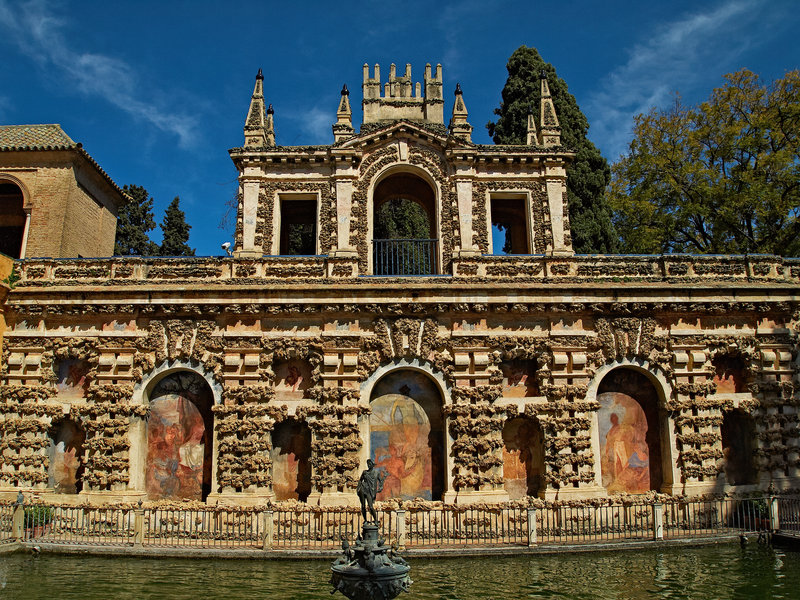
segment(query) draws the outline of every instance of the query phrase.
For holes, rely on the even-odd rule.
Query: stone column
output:
[[[547,162],[545,165],[547,194],[552,236],[552,255],[573,255],[572,243],[565,241],[565,222],[569,219],[564,210],[565,206],[564,200],[566,177],[566,171],[561,160]]]
[[[242,193],[242,247],[236,250],[236,255],[240,257],[255,257],[263,255],[263,249],[255,247],[256,224],[258,207],[259,182],[254,180],[242,181],[241,187]]]

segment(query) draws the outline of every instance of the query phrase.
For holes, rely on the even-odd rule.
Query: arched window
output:
[[[26,220],[26,214],[23,209],[24,200],[22,191],[16,184],[6,181],[0,180],[0,252],[12,258],[20,258],[22,254],[22,245]]]
[[[656,389],[646,376],[633,369],[620,368],[612,371],[600,382],[597,399],[600,405],[598,413],[602,481],[609,493],[642,493],[660,488],[663,480],[663,468],[661,454],[661,430]]]
[[[181,499],[205,500],[211,489],[212,471],[213,415],[211,409],[213,402],[213,392],[203,377],[191,371],[179,371],[168,375],[159,381],[150,394],[150,413],[147,423],[147,457],[145,479],[146,491],[150,499]]]
[[[444,490],[444,422],[442,416],[442,400],[440,392],[431,379],[421,372],[409,369],[401,369],[391,372],[379,380],[373,389],[371,398],[370,431],[370,444],[371,456],[377,468],[382,469],[386,474],[383,491],[378,495],[378,499],[399,498],[410,500],[419,497],[430,500],[441,500]]]
[[[430,185],[420,177],[407,173],[399,173],[388,176],[377,185],[373,197],[373,274],[378,275],[425,275],[435,273],[437,252],[435,233],[435,195]]]
[[[84,458],[84,444],[86,436],[84,429],[72,420],[66,419],[53,425],[49,433],[50,443],[48,454],[49,461],[48,476],[48,487],[52,487],[55,493],[68,494],[78,494],[82,489],[82,477],[85,463]]]
[[[311,491],[311,431],[306,423],[290,419],[276,425],[272,433],[272,473],[273,489],[276,500],[283,500],[296,499],[302,502],[306,501]]]
[[[544,473],[545,475],[543,433],[538,421],[525,417],[517,417],[506,421],[502,433],[504,446],[503,451],[503,464],[504,486],[511,500],[529,496],[535,496],[545,488]]]

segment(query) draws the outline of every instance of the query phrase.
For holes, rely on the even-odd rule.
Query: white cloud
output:
[[[142,98],[141,90],[136,71],[127,63],[111,56],[80,51],[70,46],[61,32],[66,23],[51,12],[50,7],[44,0],[34,0],[18,4],[0,0],[0,27],[22,52],[46,68],[55,66],[79,92],[88,96],[100,97],[135,118],[149,123],[162,131],[177,135],[181,147],[190,147],[195,143],[198,129],[195,118],[175,111],[167,107]]]
[[[759,9],[765,0],[728,0],[705,12],[698,12],[666,24],[647,35],[648,41],[634,46],[629,53],[629,60],[606,75],[599,90],[591,95],[585,108],[591,127],[591,136],[602,148],[609,159],[613,160],[626,151],[631,135],[634,116],[650,110],[652,106],[664,107],[672,101],[672,94],[677,91],[686,91],[709,75],[718,78],[724,73],[722,65],[739,55],[764,34],[763,15]]]

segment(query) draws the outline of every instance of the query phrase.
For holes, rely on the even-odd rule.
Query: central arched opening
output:
[[[178,371],[168,375],[157,383],[150,394],[150,412],[147,422],[147,454],[145,482],[148,499],[178,499],[205,500],[211,491],[212,475],[213,413],[213,392],[204,378],[193,371]]]
[[[637,370],[626,368],[620,368],[612,371],[601,380],[597,398],[600,406],[598,413],[602,483],[609,493],[642,493],[652,490],[659,490],[663,482],[663,471],[661,447],[661,432],[657,391],[649,378]]]
[[[276,500],[280,501],[293,499],[305,502],[311,492],[311,430],[305,422],[293,419],[288,419],[277,424],[274,428],[272,434],[272,449],[271,453],[273,490]]]
[[[383,470],[385,477],[383,491],[377,495],[379,500],[391,498],[441,500],[444,490],[444,423],[442,415],[442,396],[436,384],[422,372],[411,369],[399,369],[391,372],[379,380],[373,389],[370,401],[370,454],[377,468]]]
[[[408,173],[396,173],[385,178],[376,186],[373,196],[373,275],[428,275],[436,272],[436,259],[437,255],[435,217],[435,192],[427,182],[418,176]]]
[[[12,258],[20,258],[22,254],[22,244],[27,216],[24,210],[24,199],[22,190],[14,183],[0,180],[0,252]]]

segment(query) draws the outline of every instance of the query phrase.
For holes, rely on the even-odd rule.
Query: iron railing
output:
[[[671,539],[775,531],[800,532],[800,497],[755,497],[751,498],[689,499],[683,498],[625,503],[566,503],[534,501],[535,507],[516,503],[467,505],[429,504],[410,504],[404,509],[387,502],[379,512],[381,535],[389,543],[402,548],[571,544],[587,544],[629,540]],[[143,546],[169,548],[225,548],[287,550],[334,550],[345,540],[352,543],[361,531],[363,517],[357,507],[275,506],[251,508],[217,507],[175,508],[92,507],[35,503],[19,507],[13,504],[0,504],[0,541],[23,540],[49,543],[106,546]]]
[[[433,239],[373,239],[373,274],[381,276],[408,276],[431,275],[436,273],[437,240]]]

